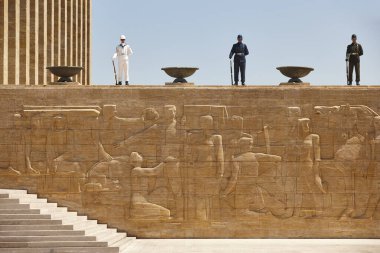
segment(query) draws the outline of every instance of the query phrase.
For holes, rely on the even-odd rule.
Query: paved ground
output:
[[[348,253],[380,253],[380,240],[269,240],[210,240],[191,240],[193,239],[169,240],[158,239],[150,240],[136,240],[128,249],[128,253],[249,253],[316,253],[335,253],[339,252]]]

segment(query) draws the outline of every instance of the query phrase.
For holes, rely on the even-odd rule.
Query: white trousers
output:
[[[129,83],[129,66],[128,59],[120,59],[119,57],[118,62],[118,74],[117,76],[118,82],[122,82],[123,80],[123,75],[126,82],[127,80]]]

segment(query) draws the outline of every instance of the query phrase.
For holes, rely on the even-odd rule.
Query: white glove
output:
[[[112,58],[112,60],[116,60],[117,56],[117,54],[114,54]]]

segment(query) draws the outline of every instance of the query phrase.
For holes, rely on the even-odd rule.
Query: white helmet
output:
[[[126,36],[125,35],[121,35],[120,38],[120,40],[125,40],[126,38]]]

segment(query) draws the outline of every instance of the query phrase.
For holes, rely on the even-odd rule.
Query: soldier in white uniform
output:
[[[130,46],[125,43],[126,37],[123,35],[121,35],[120,40],[121,41],[119,45],[117,45],[115,55],[114,53],[113,60],[119,59],[118,60],[118,68],[117,81],[118,81],[117,85],[122,85],[123,78],[123,74],[124,74],[125,84],[129,86],[129,66],[128,62],[129,56],[133,54],[133,52]]]

